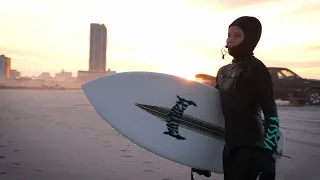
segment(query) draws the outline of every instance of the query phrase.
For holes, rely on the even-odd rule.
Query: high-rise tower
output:
[[[91,23],[90,26],[90,44],[89,67],[89,71],[94,72],[105,72],[106,70],[106,60],[107,40],[107,29],[105,25],[103,24],[99,24]]]

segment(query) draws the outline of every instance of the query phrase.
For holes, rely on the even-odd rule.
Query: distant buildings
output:
[[[0,58],[0,78],[6,78],[4,79],[10,78],[11,62],[11,58],[4,56],[6,55],[1,55]]]
[[[60,73],[56,73],[55,75],[55,79],[58,80],[63,81],[67,80],[72,79],[72,72],[65,72],[63,69]]]
[[[51,74],[48,72],[42,72],[38,77],[38,79],[45,80],[51,80],[52,78]]]
[[[102,72],[86,71],[78,71],[78,75],[77,76],[79,80],[84,81],[88,81],[92,79],[96,79],[95,78],[110,74],[116,73],[116,71],[111,71],[109,68],[108,71]]]
[[[10,71],[10,78],[20,78],[21,74],[19,71],[12,69]]]
[[[47,72],[43,72],[37,77],[36,78],[36,79],[45,80],[49,80],[66,81],[71,80],[73,79],[72,74],[72,72],[66,72],[62,69],[60,73],[55,73],[55,74],[54,78],[51,74],[52,73]]]
[[[106,70],[106,60],[107,40],[107,29],[105,25],[103,24],[97,24],[94,23],[90,24],[90,49],[89,54],[90,52],[89,59],[89,71],[101,72],[105,72]]]
[[[21,73],[18,71],[14,69],[11,69],[11,58],[7,57],[4,55],[0,55],[0,79],[11,79],[20,78]]]

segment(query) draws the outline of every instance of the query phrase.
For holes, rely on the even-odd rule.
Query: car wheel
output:
[[[313,89],[310,91],[309,92],[307,96],[307,101],[309,105],[320,105],[320,89]]]

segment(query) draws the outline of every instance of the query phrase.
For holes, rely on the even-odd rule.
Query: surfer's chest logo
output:
[[[167,124],[166,123],[167,129],[167,131],[163,133],[169,135],[173,137],[174,137],[179,140],[185,140],[186,138],[181,136],[179,133],[179,127],[180,121],[182,117],[184,112],[187,108],[189,106],[198,106],[193,101],[187,100],[177,96],[178,100],[177,100],[175,105],[170,109],[170,112],[168,116],[170,118],[166,120]]]

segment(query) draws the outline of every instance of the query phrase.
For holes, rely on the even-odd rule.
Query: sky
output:
[[[0,53],[12,58],[12,68],[21,71],[23,76],[38,75],[42,72],[58,73],[63,69],[70,72],[75,76],[78,70],[88,70],[89,62],[89,39],[90,23],[104,23],[108,29],[107,48],[107,68],[118,72],[129,71],[150,71],[167,73],[189,78],[198,73],[205,73],[215,76],[218,69],[233,59],[229,56],[222,60],[220,50],[225,45],[228,27],[231,22],[242,15],[255,16],[261,21],[263,28],[261,39],[255,51],[255,56],[269,66],[286,66],[304,78],[320,78],[320,0],[184,0],[83,0],[79,1],[63,0],[0,0]]]

